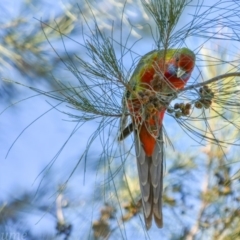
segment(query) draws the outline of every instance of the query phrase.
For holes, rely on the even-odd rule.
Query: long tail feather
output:
[[[152,222],[153,215],[157,226],[161,228],[163,223],[162,218],[162,200],[163,178],[163,159],[164,155],[163,150],[163,136],[162,129],[161,127],[159,134],[154,150],[153,155],[150,157],[146,156],[146,155],[139,139],[137,131],[135,131],[135,145],[137,161],[139,179],[141,192],[145,223],[147,229],[151,228]]]

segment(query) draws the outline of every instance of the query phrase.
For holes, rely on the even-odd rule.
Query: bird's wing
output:
[[[139,139],[137,131],[135,131],[135,146],[137,162],[139,179],[141,192],[142,196],[142,200],[145,222],[147,230],[151,227],[152,221],[152,214],[158,227],[162,227],[162,204],[163,172],[163,156],[164,158],[163,149],[163,141],[162,126],[159,131],[159,135],[156,143],[153,155],[150,157],[146,156],[146,155]]]
[[[122,141],[123,140],[129,135],[130,135],[133,130],[133,125],[132,123],[128,124],[128,110],[126,102],[126,92],[122,99],[122,115],[120,119],[119,125],[118,136],[118,141]]]
[[[120,129],[119,132],[118,141],[122,141],[123,140],[131,134],[134,129],[133,123],[131,122],[128,126],[123,129]]]

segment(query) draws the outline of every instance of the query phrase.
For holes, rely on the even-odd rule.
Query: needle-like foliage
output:
[[[64,59],[58,54],[50,40],[49,42],[66,69],[71,72],[77,81],[56,80],[57,86],[56,90],[47,92],[34,87],[30,87],[33,91],[59,101],[59,105],[67,106],[64,110],[60,109],[71,120],[77,122],[72,134],[92,120],[95,124],[96,128],[88,140],[86,149],[79,159],[78,163],[67,180],[66,183],[82,160],[87,164],[89,152],[96,142],[101,144],[102,152],[99,158],[99,172],[103,171],[104,177],[104,197],[121,208],[121,202],[128,198],[131,203],[126,205],[124,209],[128,214],[122,213],[117,225],[122,226],[141,210],[137,200],[139,190],[129,177],[131,174],[124,164],[132,156],[133,142],[131,138],[127,139],[125,144],[119,144],[118,140],[120,123],[120,129],[131,121],[131,114],[125,106],[124,99],[127,91],[134,91],[133,86],[128,82],[140,58],[152,49],[161,49],[166,52],[169,48],[189,47],[196,55],[196,66],[191,79],[186,87],[173,95],[167,110],[170,117],[164,124],[166,145],[172,144],[168,132],[170,125],[176,124],[198,145],[211,148],[216,155],[211,155],[209,151],[206,166],[213,168],[213,159],[216,158],[219,164],[216,164],[218,175],[227,172],[225,166],[227,161],[222,161],[226,156],[228,149],[233,146],[239,146],[239,130],[240,84],[239,55],[235,53],[240,36],[238,12],[240,8],[238,1],[217,1],[208,6],[202,1],[176,0],[142,0],[142,5],[150,23],[145,23],[145,28],[151,31],[151,38],[150,43],[140,45],[144,38],[139,41],[132,37],[132,33],[139,32],[130,21],[128,28],[125,24],[124,14],[128,4],[124,4],[119,22],[112,22],[110,31],[100,27],[94,11],[88,10],[91,18],[84,18],[84,11],[79,8],[82,18],[82,39],[79,45],[85,54],[77,55],[73,58]],[[210,180],[206,179],[207,185],[204,189],[202,199],[201,211],[199,215],[199,222],[203,218],[212,214],[204,213],[212,202],[209,195],[215,197],[222,194],[222,192],[209,192],[213,187]],[[184,170],[189,171],[196,171],[194,159],[190,158],[191,164],[187,160],[178,165],[167,170],[167,175],[171,172]],[[103,237],[113,234],[115,230],[110,231],[108,224],[109,216],[104,220],[102,214],[97,224],[92,227],[100,237],[99,227],[103,226],[105,230]],[[166,189],[164,196],[165,205],[173,207],[182,202],[172,198]],[[61,35],[64,48],[67,54],[67,48],[64,41],[65,35],[60,26],[55,26],[51,28]],[[184,234],[189,239],[196,235],[194,227]],[[49,25],[42,22],[43,30],[48,38],[46,30]],[[224,184],[231,179],[229,172],[222,187],[226,187]],[[115,180],[117,174],[121,175],[121,181]],[[229,44],[224,53],[220,48],[225,48],[224,44]],[[182,194],[183,189],[178,188],[175,192]],[[125,238],[125,232],[121,230],[122,238]],[[142,51],[143,46],[147,48],[146,52]],[[124,184],[126,191],[120,188]],[[217,235],[222,235],[220,229]],[[178,156],[177,159],[185,160]],[[189,143],[185,142],[184,147]],[[194,226],[199,229],[199,225]],[[216,218],[215,222],[220,220]]]

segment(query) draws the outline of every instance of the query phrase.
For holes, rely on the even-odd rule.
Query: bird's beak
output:
[[[185,71],[181,68],[179,67],[177,70],[177,77],[180,78],[187,72]]]

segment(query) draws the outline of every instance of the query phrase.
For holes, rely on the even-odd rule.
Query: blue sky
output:
[[[74,129],[75,123],[71,122],[67,116],[55,110],[51,111],[39,119],[26,129],[16,142],[6,158],[7,153],[12,144],[22,131],[28,125],[51,107],[46,101],[49,101],[53,104],[57,103],[43,96],[38,96],[22,102],[11,107],[0,116],[0,141],[1,145],[0,152],[0,185],[1,199],[6,200],[16,198],[24,191],[36,192],[41,176],[34,180],[54,157]],[[84,150],[88,139],[96,123],[91,123],[80,129],[70,140],[52,167],[50,173],[54,175],[53,182],[49,183],[50,191],[54,195],[57,185],[65,182]],[[101,154],[101,145],[97,142],[92,149],[90,162],[86,175],[87,182],[84,183],[84,163],[77,169],[69,184],[69,190],[71,199],[76,205],[80,203],[80,208],[89,208],[89,212],[96,210],[95,216],[101,207],[99,203],[96,205],[92,204],[93,209],[87,205],[93,199],[92,195],[95,191],[97,175],[94,160]],[[53,217],[48,213],[41,219],[43,213],[35,214],[34,210],[30,210],[27,218],[29,223],[35,231],[40,233],[43,228],[55,234]],[[169,134],[173,139],[177,138],[184,142],[184,146],[178,142],[175,146],[177,151],[181,152],[185,151],[194,152],[196,148],[191,146],[196,143],[192,141],[187,137],[183,137],[181,130],[176,138],[176,131],[177,125],[167,117],[164,121]],[[148,40],[134,46],[134,50],[139,54],[143,54],[153,49],[153,41],[149,44]],[[14,72],[13,69],[5,69],[1,74],[6,78],[13,79],[20,82],[24,82],[24,77]],[[34,95],[33,92],[20,86],[16,87],[21,93],[14,101]],[[186,42],[191,49],[199,46],[203,40],[196,40]],[[61,2],[50,9],[43,14],[55,14],[60,8]],[[9,3],[5,6],[13,15],[15,12],[15,5]],[[0,112],[10,104],[2,101],[0,104]],[[47,186],[48,182],[49,176],[45,176],[43,184]],[[89,224],[92,216],[88,216],[85,225]],[[78,213],[68,213],[77,218]],[[207,44],[208,48],[219,43]],[[41,13],[32,17],[41,18]],[[80,220],[83,221],[85,216],[81,216]],[[128,68],[130,62],[125,62]],[[132,142],[130,138],[126,142],[128,143]],[[194,76],[199,72],[196,69]],[[60,44],[56,47],[63,48]],[[160,233],[152,232],[158,235]],[[68,109],[64,107],[60,109]],[[136,230],[140,225],[136,226]],[[37,21],[33,18],[32,21]],[[83,213],[79,212],[80,216]],[[164,214],[169,214],[169,211]],[[51,197],[49,196],[51,203]]]

